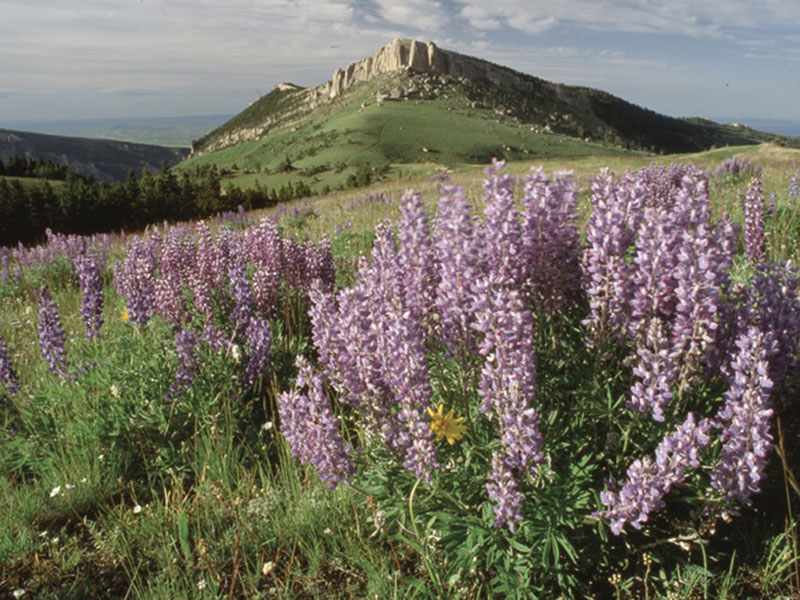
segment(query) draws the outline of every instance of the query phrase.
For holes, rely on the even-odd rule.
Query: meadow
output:
[[[764,145],[677,156],[591,156],[453,168],[279,205],[273,208],[119,235],[50,235],[44,246],[0,251],[0,593],[13,598],[794,598],[800,596],[798,533],[800,424],[797,399],[800,329],[800,151]]]

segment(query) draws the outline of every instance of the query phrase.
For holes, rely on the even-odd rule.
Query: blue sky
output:
[[[237,113],[282,80],[312,86],[331,78],[332,71],[371,54],[397,36],[436,42],[440,47],[480,57],[552,81],[596,87],[664,114],[742,120],[750,118],[800,120],[800,0],[505,0],[338,0],[330,2],[307,0],[0,0],[0,126],[10,121]]]

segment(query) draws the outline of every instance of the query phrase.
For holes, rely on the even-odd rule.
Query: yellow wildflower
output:
[[[128,310],[126,306],[124,306],[121,311],[120,314],[122,320],[126,322],[130,320],[130,315]]]
[[[432,432],[435,436],[436,441],[440,441],[442,438],[446,438],[449,444],[453,445],[456,440],[460,440],[467,428],[460,424],[464,419],[464,417],[454,418],[454,409],[450,409],[448,413],[444,415],[444,405],[440,404],[436,412],[430,407],[426,408],[431,419],[430,427]]]

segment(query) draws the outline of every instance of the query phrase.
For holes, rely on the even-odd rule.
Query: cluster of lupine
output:
[[[719,178],[747,176],[759,177],[761,173],[761,167],[754,165],[751,161],[735,156],[723,160],[715,169],[715,175]]]
[[[377,227],[371,261],[362,260],[354,285],[334,293],[312,290],[312,335],[323,375],[342,403],[352,407],[369,442],[383,444],[417,478],[427,478],[441,464],[426,413],[435,407],[427,349],[437,348],[464,363],[479,366],[480,380],[474,382],[482,404],[461,407],[477,418],[482,412],[500,442],[487,469],[486,491],[495,505],[496,524],[514,529],[521,516],[523,482],[530,481],[544,457],[534,402],[536,389],[533,310],[543,314],[567,308],[576,295],[572,287],[580,278],[580,254],[575,220],[577,192],[569,174],[550,182],[539,170],[522,179],[522,211],[514,201],[515,178],[500,173],[504,163],[495,163],[487,170],[485,221],[475,217],[462,189],[446,181],[439,183],[440,201],[434,224],[430,223],[419,194],[407,192],[400,203],[401,217],[396,228],[387,222]],[[329,447],[314,448],[321,438],[310,422],[301,429],[293,428],[290,441],[298,455],[331,452]],[[533,272],[526,264],[529,257],[542,255],[563,260],[563,274],[548,264],[554,276],[545,286],[541,271]],[[353,457],[338,443],[335,455],[348,458],[323,476],[334,485],[350,467]],[[283,411],[290,412],[299,392],[282,395]]]
[[[153,231],[145,237],[133,239],[129,244],[125,258],[115,266],[114,284],[119,294],[124,297],[131,323],[145,324],[157,314],[171,324],[176,333],[176,346],[179,363],[177,379],[171,393],[178,393],[190,385],[198,369],[198,344],[205,343],[215,351],[237,353],[247,350],[247,363],[239,379],[243,386],[252,385],[268,366],[271,341],[269,318],[281,313],[282,303],[294,294],[306,295],[312,282],[319,281],[322,289],[331,290],[335,275],[332,256],[326,240],[318,244],[304,243],[281,237],[273,220],[265,217],[258,225],[236,230],[226,227],[220,228],[215,237],[203,221],[194,226],[181,225]]]
[[[643,457],[629,466],[626,482],[612,482],[602,496],[605,508],[596,514],[609,520],[615,534],[629,525],[640,529],[671,489],[708,471],[708,493],[730,513],[757,490],[771,443],[769,394],[774,384],[797,366],[800,313],[797,273],[783,263],[760,265],[749,285],[734,285],[729,275],[737,248],[736,229],[727,217],[712,221],[706,174],[692,166],[651,167],[617,177],[605,170],[591,181],[593,209],[582,246],[576,226],[577,187],[569,174],[550,180],[537,169],[518,182],[495,164],[487,170],[485,220],[476,217],[462,190],[446,180],[439,185],[440,200],[434,223],[430,223],[419,194],[405,193],[397,227],[384,223],[377,228],[371,261],[362,260],[354,285],[336,292],[312,289],[312,334],[321,372],[302,375],[303,382],[323,375],[336,399],[352,408],[369,443],[383,443],[414,476],[427,478],[439,465],[438,452],[423,413],[436,405],[429,352],[443,352],[457,360],[467,377],[476,372],[477,405],[461,409],[484,415],[499,441],[487,467],[486,492],[495,505],[496,524],[514,528],[521,518],[525,489],[547,453],[546,431],[540,431],[536,402],[535,318],[561,315],[589,299],[590,314],[584,320],[587,344],[604,357],[611,341],[627,350],[631,367],[630,411],[647,415],[671,429],[655,449],[655,458]],[[352,474],[354,456],[338,432],[323,445],[314,424],[294,418],[290,442],[299,457],[325,453],[339,458],[322,476],[332,485]],[[688,404],[694,384],[709,376],[730,388],[715,417],[697,419]],[[752,248],[763,248],[763,199],[756,181],[751,187],[752,205],[760,210],[746,227]],[[292,409],[301,394],[295,390],[281,396],[288,415]],[[317,411],[330,411],[330,400],[316,396]]]
[[[108,248],[121,238],[107,234],[98,234],[91,236],[83,236],[71,234],[54,233],[49,228],[45,231],[47,238],[45,243],[27,248],[20,243],[16,248],[0,247],[0,281],[5,282],[12,276],[18,276],[23,268],[35,265],[45,265],[60,260],[67,260],[73,262],[90,250],[95,253],[98,262],[102,264]]]
[[[215,215],[214,219],[218,225],[228,225],[234,227],[249,227],[253,225],[252,219],[247,213],[243,205],[238,205],[236,211],[226,211]]]
[[[378,192],[374,194],[369,193],[362,197],[349,202],[346,208],[349,211],[368,206],[379,205],[392,206],[395,202],[394,196],[385,192]]]
[[[639,528],[670,488],[684,479],[687,467],[698,467],[697,453],[711,444],[709,436],[717,429],[722,454],[711,478],[711,487],[719,491],[723,502],[746,502],[762,477],[764,459],[771,445],[768,398],[773,382],[796,366],[800,318],[797,274],[784,263],[762,264],[748,286],[733,286],[728,275],[736,248],[733,226],[725,219],[712,223],[705,177],[699,171],[687,170],[679,180],[664,178],[665,186],[659,194],[642,194],[641,173],[617,180],[605,172],[592,184],[594,211],[589,223],[584,263],[591,312],[586,322],[589,327],[588,343],[600,346],[610,338],[626,342],[634,357],[633,382],[628,407],[651,414],[656,421],[673,421],[683,410],[683,395],[695,378],[722,371],[730,385],[725,404],[713,421],[687,422],[664,440],[655,454],[663,456],[667,448],[680,448],[683,458],[672,456],[668,462],[636,461],[629,469],[627,482],[616,492],[613,485],[602,497],[607,508],[602,514],[609,519],[616,534],[628,523]],[[757,178],[753,180],[746,202],[745,248],[752,261],[762,260],[764,251],[764,201]]]

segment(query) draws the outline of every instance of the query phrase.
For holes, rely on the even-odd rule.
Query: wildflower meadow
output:
[[[800,427],[797,398],[800,360],[800,172],[795,164],[777,169],[738,157],[710,165],[656,164],[620,172],[599,168],[586,177],[537,167],[518,172],[499,160],[486,167],[481,186],[462,186],[457,175],[436,177],[434,194],[378,192],[363,198],[329,196],[273,212],[151,227],[145,232],[87,237],[49,233],[45,246],[0,249],[0,592],[14,597],[269,598],[369,597],[374,598],[791,598],[800,595],[798,535]]]

